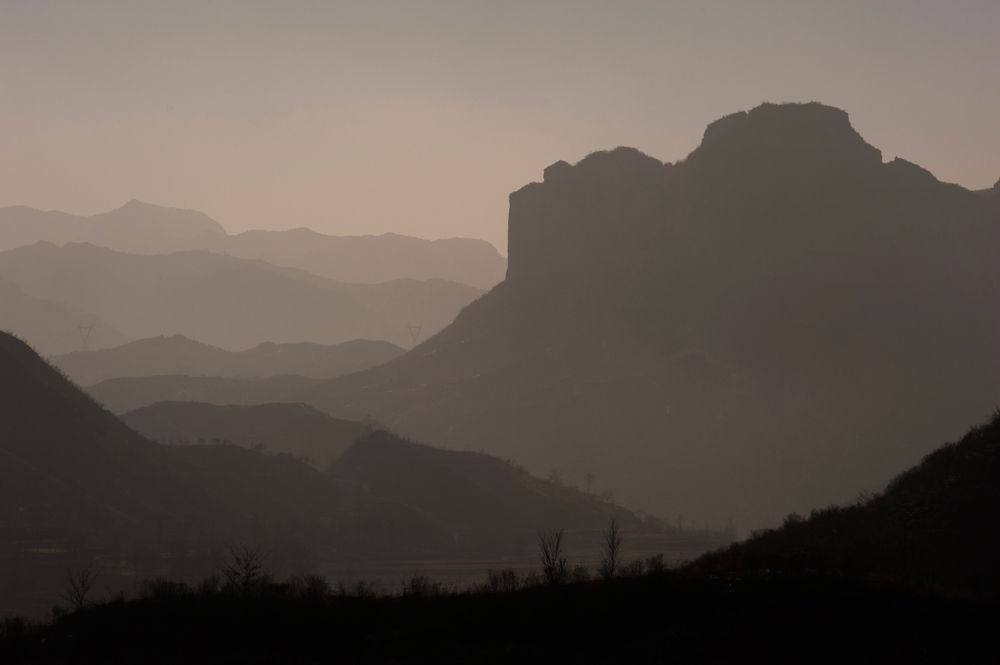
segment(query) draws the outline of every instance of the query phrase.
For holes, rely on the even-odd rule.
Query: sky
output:
[[[204,211],[231,232],[302,227],[337,235],[393,232],[426,238],[465,237],[485,238],[506,254],[507,197],[561,158],[574,163],[593,151],[629,144],[663,161],[680,161],[697,146],[708,122],[762,103],[819,101],[847,110],[856,129],[888,159],[899,156],[924,166],[941,179],[975,189],[991,187],[1000,177],[1000,1],[689,2],[572,1],[432,2],[182,2],[64,2],[0,0],[0,204],[95,215],[132,200]]]

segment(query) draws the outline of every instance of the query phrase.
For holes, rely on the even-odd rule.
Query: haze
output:
[[[718,2],[256,3],[3,2],[0,11],[0,206],[21,205],[89,215],[117,208],[130,199],[203,211],[231,232],[307,227],[333,235],[399,233],[432,239],[457,236],[487,239],[506,255],[508,193],[541,176],[541,169],[559,159],[575,162],[594,150],[630,144],[666,162],[683,158],[699,144],[706,121],[768,101],[818,101],[849,110],[854,127],[889,160],[898,155],[929,169],[940,179],[974,189],[990,188],[1000,174],[1000,4],[993,1],[952,3],[899,2],[877,3]]]

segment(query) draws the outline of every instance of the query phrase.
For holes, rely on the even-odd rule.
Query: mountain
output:
[[[166,254],[184,250],[201,250],[250,259],[261,259],[275,265],[300,269],[341,282],[376,284],[408,278],[424,281],[438,279],[466,284],[486,290],[503,280],[507,262],[491,244],[483,240],[456,238],[431,241],[389,233],[379,236],[329,236],[303,228],[286,231],[251,231],[229,236],[219,223],[197,211],[162,207],[133,200],[116,210],[92,216],[76,216],[56,211],[41,211],[22,206],[0,208],[0,251],[45,241],[60,245],[67,243],[86,243],[134,254]]]
[[[329,466],[328,473],[334,477],[363,486],[369,492],[392,505],[405,506],[432,520],[438,530],[449,531],[470,553],[532,548],[539,532],[557,525],[570,530],[603,529],[612,515],[626,526],[635,527],[640,523],[632,513],[571,488],[529,476],[527,470],[513,462],[471,451],[442,450],[403,439],[392,433],[376,430],[359,440]],[[372,526],[391,517],[391,509],[372,521]]]
[[[50,362],[57,366],[79,385],[89,386],[114,378],[175,375],[231,377],[267,377],[283,375],[296,375],[311,378],[333,378],[381,364],[406,352],[402,349],[386,341],[355,340],[334,345],[324,345],[305,342],[293,344],[264,343],[245,351],[231,352],[178,335],[139,340],[110,349],[85,352],[80,351],[51,357]]]
[[[80,349],[83,342],[82,334],[86,334],[89,348],[97,349],[120,345],[130,341],[128,336],[109,326],[92,314],[78,307],[59,302],[27,297],[15,283],[0,279],[0,330],[10,332],[28,340],[37,351],[45,355],[63,353]]]
[[[346,557],[434,557],[503,556],[531,542],[537,529],[547,518],[561,521],[543,526],[599,530],[612,514],[635,529],[643,528],[632,513],[575,490],[532,478],[516,466],[481,454],[429,450],[385,432],[374,432],[356,441],[341,459],[349,460],[325,473],[289,455],[271,454],[232,445],[161,445],[144,438],[91,399],[16,337],[0,332],[0,540],[0,613],[21,612],[36,614],[50,607],[68,566],[97,565],[108,593],[134,588],[137,579],[167,575],[193,582],[216,572],[226,545],[251,539],[269,544],[275,572],[310,572],[321,562]],[[266,409],[255,410],[262,424],[271,418]],[[390,475],[400,487],[385,484]]]
[[[460,238],[426,240],[390,233],[377,236],[329,236],[303,228],[284,231],[250,231],[230,236],[203,236],[188,243],[185,248],[206,250],[249,259],[261,259],[275,265],[304,269],[308,272],[342,282],[375,284],[406,278],[425,280],[437,278],[461,283],[488,290],[504,279],[508,261],[490,244],[483,240]]]
[[[592,154],[574,166],[560,161],[545,169],[543,182],[530,184],[510,196],[507,280],[464,309],[452,325],[393,362],[318,385],[300,398],[335,417],[357,419],[367,414],[412,437],[452,447],[468,441],[493,454],[517,459],[537,473],[556,467],[569,479],[596,472],[598,487],[611,489],[628,505],[717,525],[731,518],[743,529],[773,524],[787,513],[838,502],[881,484],[995,405],[1000,395],[1000,290],[995,266],[1000,244],[1000,207],[991,199],[940,181],[924,169],[898,158],[888,162],[852,128],[845,111],[814,103],[763,106],[723,118],[707,127],[702,144],[682,162],[664,164],[629,147]]]
[[[262,444],[268,451],[309,458],[324,466],[339,456],[358,438],[369,433],[370,427],[361,423],[336,419],[303,404],[285,403],[273,403],[249,406],[237,405],[220,406],[201,402],[172,402],[168,401],[137,409],[120,416],[126,424],[149,439],[163,443],[227,442],[246,447]]]
[[[709,570],[799,567],[857,570],[908,579],[920,579],[964,587],[979,593],[1000,588],[1000,580],[995,563],[1000,557],[1000,410],[986,422],[970,430],[960,441],[940,447],[915,466],[893,479],[882,492],[864,494],[854,504],[813,511],[807,519],[795,513],[788,516],[781,528],[758,532],[745,542],[701,558],[696,565]]]
[[[86,387],[86,392],[114,414],[122,414],[161,402],[200,402],[218,405],[255,405],[282,402],[297,402],[299,393],[321,381],[299,376],[276,376],[264,378],[232,378],[205,376],[167,375],[111,379]]]
[[[0,207],[0,251],[37,243],[42,240],[61,245],[70,242],[84,242],[126,252],[149,254],[175,251],[198,238],[201,243],[212,237],[225,237],[225,231],[219,223],[200,212],[152,205],[133,200],[116,210],[91,216],[78,216],[56,211],[40,211],[24,206]]]
[[[184,252],[152,256],[123,253],[87,244],[68,243],[60,247],[46,241],[0,253],[0,278],[17,283],[28,296],[69,303],[93,313],[108,324],[134,338],[179,334],[230,350],[243,350],[265,342],[285,343],[306,341],[322,344],[335,344],[356,339],[386,340],[398,345],[412,345],[409,325],[423,325],[423,335],[431,335],[447,325],[462,308],[483,292],[470,286],[439,280],[402,280],[379,285],[342,284],[298,270],[204,252]]]

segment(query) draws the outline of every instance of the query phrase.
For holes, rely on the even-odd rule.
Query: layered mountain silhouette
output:
[[[57,211],[41,211],[25,206],[0,207],[0,250],[7,250],[45,240],[60,245],[70,242],[84,242],[125,252],[148,254],[172,252],[192,244],[201,244],[211,237],[225,238],[226,233],[221,225],[201,212],[157,206],[132,200],[116,210],[91,216],[77,216]]]
[[[334,345],[324,345],[305,342],[293,344],[276,344],[268,342],[244,351],[231,352],[178,335],[168,337],[147,338],[106,350],[72,353],[54,356],[49,359],[79,385],[88,386],[115,378],[175,375],[227,377],[267,377],[287,375],[327,379],[370,368],[402,355],[404,350],[386,341],[355,340]]]
[[[250,259],[261,259],[276,265],[303,269],[315,274],[339,281],[357,283],[378,283],[407,278],[422,280],[437,278],[467,284],[487,291],[504,279],[508,261],[490,244],[483,240],[460,238],[426,240],[390,233],[377,236],[331,236],[318,233],[305,228],[286,231],[249,231],[231,236],[204,236],[188,244],[186,248],[207,250]]]
[[[218,405],[255,405],[277,403],[301,402],[303,392],[318,384],[321,380],[292,375],[257,378],[232,378],[212,376],[158,375],[142,377],[109,379],[85,388],[86,392],[114,414],[122,414],[160,402],[200,402]]]
[[[152,205],[133,200],[116,210],[88,217],[71,215],[56,211],[41,211],[23,206],[0,208],[0,251],[45,241],[61,245],[70,242],[87,243],[124,252],[142,254],[163,254],[186,250],[204,250],[243,258],[264,260],[274,265],[302,269],[337,281],[373,284],[408,278],[421,280],[440,279],[467,284],[486,290],[503,280],[507,262],[487,241],[459,238],[431,241],[389,233],[379,236],[328,236],[303,228],[286,231],[251,231],[229,236],[220,224],[200,212]]]
[[[336,419],[305,405],[273,403],[251,406],[228,405],[222,406],[199,402],[160,402],[150,406],[133,410],[120,417],[125,423],[151,440],[171,444],[189,444],[211,442],[225,442],[246,447],[263,446],[267,451],[308,458],[322,468],[341,455],[356,439],[369,433],[371,428],[361,423]]]
[[[723,118],[707,127],[702,144],[682,162],[664,164],[629,147],[592,154],[574,166],[561,161],[545,169],[544,182],[530,184],[510,196],[509,265],[505,281],[461,312],[453,324],[406,355],[373,369],[318,385],[305,399],[336,417],[355,419],[367,414],[417,438],[450,446],[469,441],[491,453],[514,457],[536,472],[558,466],[569,479],[591,471],[630,505],[718,524],[732,516],[743,529],[771,523],[789,512],[849,499],[862,489],[875,487],[991,410],[1000,396],[1000,285],[996,266],[1000,243],[1000,199],[941,182],[921,167],[898,158],[888,162],[852,128],[845,111],[814,103],[763,106]]]
[[[17,284],[0,279],[0,329],[30,340],[34,348],[44,355],[67,353],[80,349],[84,341],[81,334],[86,335],[88,348],[95,349],[117,346],[130,341],[128,336],[106,324],[93,314],[73,305],[30,297],[24,294]]]
[[[265,342],[288,343],[305,341],[323,344],[335,344],[355,339],[386,340],[398,345],[412,345],[408,325],[422,325],[427,336],[448,325],[460,309],[483,292],[470,286],[436,279],[421,281],[408,279],[380,284],[344,284],[295,269],[199,251],[152,256],[119,252],[84,243],[68,243],[61,247],[46,241],[0,253],[0,278],[15,282],[30,297],[67,303],[86,310],[134,339],[179,334],[230,350],[243,350]]]
[[[133,583],[129,574],[191,576],[191,583],[217,571],[217,555],[225,545],[250,538],[272,544],[274,561],[293,571],[339,557],[501,556],[523,546],[550,517],[569,529],[601,529],[612,514],[628,525],[640,524],[633,514],[575,490],[531,477],[515,465],[478,453],[432,450],[383,432],[374,432],[356,441],[340,459],[353,461],[325,472],[288,454],[270,454],[236,445],[159,445],[140,435],[83,393],[18,338],[0,332],[0,612],[38,612],[56,602],[55,593],[66,566],[99,560],[105,585],[111,589]],[[285,411],[284,405],[244,413],[242,426],[222,410],[222,422],[239,428],[295,420],[267,410]],[[330,419],[308,410],[299,424],[320,421],[340,438],[368,429],[359,424],[330,423]],[[401,486],[394,488],[377,479],[392,475]],[[340,444],[316,437],[316,446]]]

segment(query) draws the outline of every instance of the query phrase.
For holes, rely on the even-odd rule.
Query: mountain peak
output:
[[[694,167],[718,162],[739,163],[749,160],[759,164],[760,160],[780,158],[787,162],[819,158],[829,162],[841,162],[855,166],[876,166],[882,163],[882,152],[865,142],[851,124],[846,111],[816,102],[779,104],[765,103],[751,110],[730,114],[707,126],[701,145],[685,160]],[[748,163],[753,168],[760,168]]]

